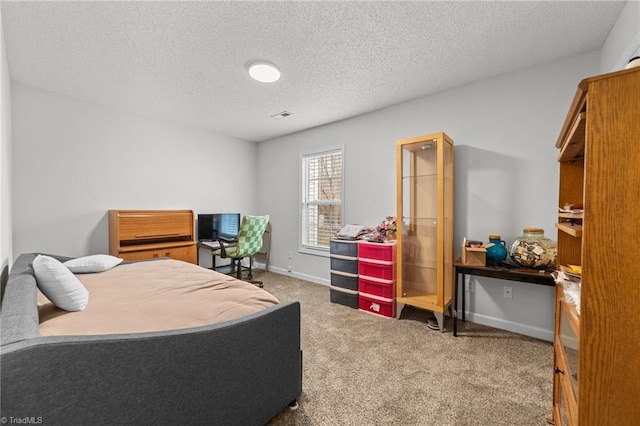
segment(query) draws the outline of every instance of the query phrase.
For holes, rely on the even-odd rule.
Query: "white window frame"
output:
[[[306,228],[304,221],[305,219],[305,208],[307,205],[306,192],[308,188],[305,171],[305,159],[311,157],[315,157],[339,152],[342,157],[341,197],[339,201],[341,208],[341,226],[343,226],[345,214],[344,202],[345,198],[345,145],[338,145],[306,152],[300,154],[299,167],[299,182],[300,186],[299,191],[300,196],[299,219],[299,252],[308,254],[329,257],[329,246],[310,245],[306,242],[304,233]],[[313,203],[317,205],[324,204],[337,204],[334,202]]]

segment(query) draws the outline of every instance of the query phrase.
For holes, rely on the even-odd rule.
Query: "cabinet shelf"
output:
[[[422,294],[424,295],[412,296],[397,296],[396,300],[400,303],[402,303],[421,308],[429,310],[438,305],[437,294]]]
[[[559,218],[570,219],[583,219],[584,212],[576,213],[566,213],[560,212],[558,215]]]
[[[584,156],[585,135],[586,119],[586,112],[581,112],[576,117],[570,129],[566,139],[563,142],[558,159],[561,162],[570,161]]]
[[[428,216],[403,216],[402,220],[425,220],[437,221],[437,219],[436,217]]]
[[[437,177],[437,173],[433,172],[429,172],[431,173],[424,173],[413,175],[404,175],[403,174],[402,179],[411,179],[423,177]]]
[[[582,237],[582,228],[583,230],[582,224],[574,224],[567,222],[560,222],[555,224],[558,230],[574,237]]]
[[[421,268],[427,270],[437,271],[437,267],[436,262],[435,260],[429,261],[431,260],[417,259],[419,260],[411,261],[404,261],[405,268],[408,267],[412,267]]]

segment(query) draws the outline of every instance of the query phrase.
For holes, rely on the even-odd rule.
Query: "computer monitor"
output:
[[[240,223],[240,213],[219,213],[217,214],[198,214],[198,241],[215,241],[219,239],[236,239],[238,234]]]

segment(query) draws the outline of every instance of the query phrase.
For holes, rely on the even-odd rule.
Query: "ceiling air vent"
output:
[[[285,111],[283,111],[279,113],[271,116],[271,118],[278,119],[282,119],[290,116],[293,115],[291,112]]]

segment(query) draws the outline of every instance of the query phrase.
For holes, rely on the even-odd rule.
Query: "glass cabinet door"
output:
[[[453,289],[453,142],[443,133],[402,140],[397,142],[398,169],[398,219],[399,223],[398,250],[397,298],[399,302],[434,311],[441,330],[443,329],[443,312],[451,304]]]
[[[560,311],[558,337],[560,342],[566,367],[565,376],[567,376],[573,391],[572,398],[577,399],[578,393],[578,369],[579,347],[579,338],[576,330],[578,321],[571,318],[578,317],[573,307],[563,300],[560,303]]]

